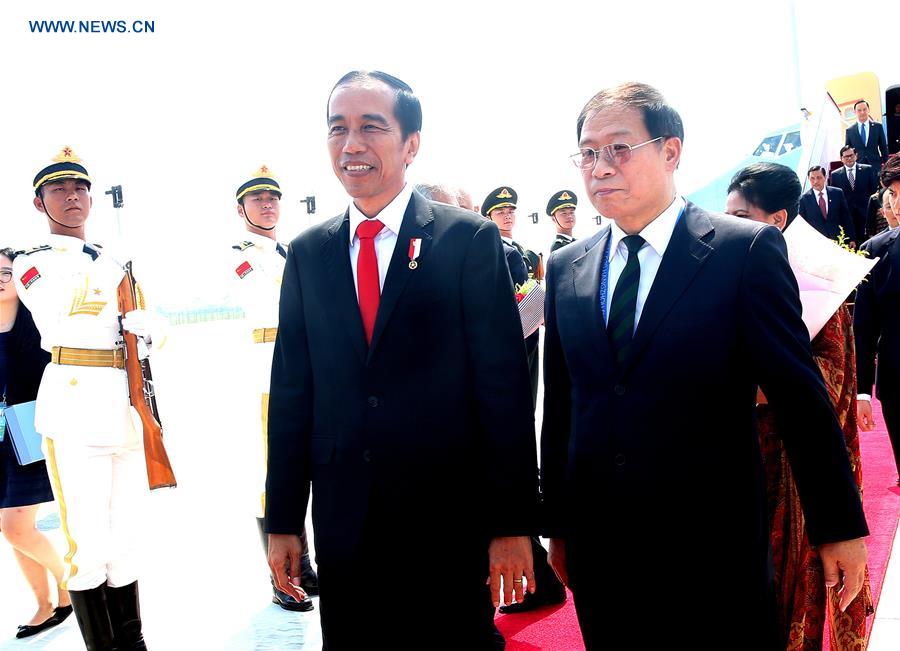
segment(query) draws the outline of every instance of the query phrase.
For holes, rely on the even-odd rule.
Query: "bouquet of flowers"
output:
[[[544,307],[545,291],[541,283],[534,279],[530,279],[521,285],[516,285],[515,289],[519,312],[522,323],[523,335],[526,338],[535,332],[544,320]]]

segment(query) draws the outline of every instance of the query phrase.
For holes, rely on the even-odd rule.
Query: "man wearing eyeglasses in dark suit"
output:
[[[858,594],[864,577],[866,525],[843,439],[819,370],[814,363],[783,238],[776,228],[707,212],[678,195],[673,178],[682,153],[683,128],[680,116],[653,87],[632,83],[601,91],[586,104],[577,121],[580,151],[574,156],[594,208],[614,222],[590,238],[569,245],[551,255],[547,278],[543,429],[541,475],[551,566],[571,586],[586,648],[665,648],[680,638],[693,650],[734,646],[750,649],[785,648],[777,638],[765,515],[763,475],[753,412],[759,386],[783,422],[785,444],[803,503],[810,539],[819,548],[828,585],[843,585],[842,608]]]
[[[840,188],[844,193],[852,215],[857,242],[860,246],[866,239],[866,223],[868,204],[871,195],[879,190],[877,176],[873,168],[869,165],[858,163],[855,149],[851,145],[846,145],[840,149],[840,155],[843,165],[831,173],[831,185]]]

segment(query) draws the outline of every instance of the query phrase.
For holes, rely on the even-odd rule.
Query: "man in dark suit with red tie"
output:
[[[840,149],[840,155],[843,165],[831,173],[831,185],[839,188],[844,192],[853,218],[854,227],[858,246],[866,240],[866,224],[869,198],[877,191],[879,186],[876,171],[869,165],[858,163],[855,149],[851,145],[846,145]]]
[[[425,200],[404,178],[418,151],[421,125],[421,104],[408,85],[387,73],[355,71],[338,80],[327,103],[328,145],[334,171],[352,200],[346,213],[309,229],[290,243],[280,299],[280,318],[273,363],[268,427],[267,528],[270,534],[270,567],[281,589],[299,594],[300,533],[311,486],[323,639],[328,651],[369,648],[426,649],[495,649],[504,646],[492,623],[501,592],[506,603],[534,588],[529,537],[536,528],[537,470],[530,386],[520,319],[497,227],[469,211]],[[383,609],[385,590],[397,600],[388,613]]]
[[[812,187],[801,195],[799,215],[818,231],[826,237],[833,240],[837,240],[841,233],[841,228],[848,243],[855,243],[857,239],[855,226],[852,214],[843,191],[839,188],[831,186],[826,186],[826,170],[821,166],[815,165],[808,170],[808,178]]]
[[[580,150],[573,156],[595,210],[614,221],[590,238],[566,246],[551,255],[547,277],[543,431],[541,475],[551,564],[571,587],[587,649],[660,649],[680,645],[692,649],[784,649],[778,642],[766,520],[764,480],[754,416],[757,387],[761,387],[780,420],[787,453],[795,475],[811,542],[818,546],[828,585],[844,584],[840,605],[848,605],[863,586],[867,529],[842,434],[820,372],[811,355],[809,333],[801,318],[801,305],[783,237],[777,228],[708,212],[684,200],[675,189],[674,174],[680,162],[684,132],[680,116],[657,90],[644,84],[632,83],[601,91],[585,105],[577,122]]]
[[[853,146],[859,156],[859,162],[873,166],[877,175],[888,156],[888,149],[886,136],[882,124],[871,120],[869,113],[869,103],[865,100],[859,100],[853,105],[857,118],[857,122],[847,128],[845,134],[845,144]]]

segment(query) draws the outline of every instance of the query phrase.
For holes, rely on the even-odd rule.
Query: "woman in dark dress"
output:
[[[63,561],[50,541],[34,526],[39,503],[54,501],[44,461],[22,466],[18,464],[11,443],[9,433],[5,432],[0,448],[0,530],[12,546],[19,565],[37,600],[38,610],[29,622],[19,627],[17,637],[28,637],[62,622],[72,612],[68,592],[58,587],[63,577]],[[16,256],[11,249],[0,249],[0,389],[8,406],[24,403],[35,399],[44,368],[51,356],[40,348],[40,337],[29,312],[19,301],[12,278],[12,259]],[[57,607],[53,606],[47,579],[48,570],[57,582]]]
[[[772,560],[781,633],[788,651],[822,651],[825,627],[829,628],[831,651],[856,651],[866,646],[866,619],[873,611],[868,575],[861,593],[842,613],[839,607],[840,597],[837,589],[826,588],[823,568],[818,552],[809,542],[800,500],[774,413],[760,391],[756,413],[765,470]],[[861,454],[857,424],[855,356],[852,319],[846,306],[842,304],[811,342],[813,356],[821,372],[844,436],[854,478],[862,496]],[[793,169],[775,163],[765,162],[748,166],[737,173],[730,184],[725,213],[784,228],[796,216],[801,193],[800,181]]]

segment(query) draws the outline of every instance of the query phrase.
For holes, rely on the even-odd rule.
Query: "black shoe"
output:
[[[565,602],[566,598],[565,590],[547,590],[543,591],[539,588],[536,593],[527,593],[522,601],[507,605],[501,606],[499,610],[500,614],[516,614],[530,611],[547,606],[559,604]]]
[[[107,586],[108,609],[114,636],[116,651],[145,651],[147,647],[142,634],[142,623],[140,613],[138,582],[136,581],[128,585],[120,587],[113,587]]]
[[[107,588],[104,583],[97,587],[89,590],[70,590],[69,592],[75,614],[87,651],[109,651],[115,648],[113,641],[113,631],[107,604]]]
[[[68,618],[72,614],[73,610],[72,604],[71,605],[63,606],[56,607],[54,611],[56,616],[59,620],[61,622]]]
[[[301,534],[301,543],[303,551],[301,558],[301,565],[300,586],[309,596],[315,596],[319,594],[319,589],[317,573],[312,567],[310,559],[307,535],[305,526]]]
[[[301,533],[301,544],[303,551],[301,558],[301,566],[300,587],[308,594],[304,600],[299,602],[291,596],[278,590],[272,579],[273,597],[272,601],[287,610],[305,612],[313,610],[314,606],[309,596],[319,594],[318,580],[316,572],[311,565],[305,527]],[[265,530],[265,522],[263,518],[256,518],[261,542],[266,558],[268,554],[268,535]]]
[[[54,609],[54,614],[41,623],[34,625],[20,625],[15,636],[19,639],[29,637],[60,624],[73,611],[70,605],[65,607]],[[64,608],[68,610],[61,616],[60,612]]]
[[[296,612],[308,612],[314,610],[314,605],[312,599],[308,596],[301,601],[297,600],[292,596],[279,590],[273,586],[273,593],[272,602],[278,605],[285,610]]]

